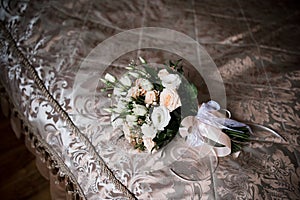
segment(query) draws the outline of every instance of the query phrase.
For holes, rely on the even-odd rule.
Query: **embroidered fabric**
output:
[[[11,101],[39,142],[48,146],[54,157],[61,162],[61,167],[65,167],[68,176],[73,177],[82,198],[91,199],[120,199],[124,198],[153,199],[265,199],[278,198],[295,199],[300,196],[299,185],[299,116],[298,95],[299,70],[293,62],[299,54],[298,49],[291,44],[280,43],[282,48],[277,47],[276,41],[281,42],[278,35],[292,32],[293,28],[297,26],[296,14],[289,17],[282,12],[277,24],[270,26],[273,22],[261,12],[256,14],[254,10],[266,8],[271,16],[277,16],[276,11],[282,10],[282,6],[272,7],[266,3],[257,8],[244,2],[226,3],[229,8],[240,8],[236,10],[227,9],[223,2],[212,3],[188,1],[184,2],[152,1],[66,1],[11,1],[1,0],[0,11],[1,28],[0,39],[0,80],[9,94]],[[149,155],[131,153],[130,146],[120,137],[122,133],[117,131],[112,134],[109,124],[109,117],[99,117],[100,107],[106,103],[103,99],[80,96],[74,99],[72,95],[74,79],[82,61],[96,45],[111,36],[124,30],[146,26],[156,26],[172,28],[185,33],[205,45],[217,64],[225,84],[230,111],[236,120],[265,125],[282,134],[287,141],[282,140],[257,127],[252,128],[259,141],[254,141],[244,148],[237,160],[230,156],[219,159],[218,167],[213,171],[209,162],[196,162],[193,158],[194,152],[187,152],[180,142],[180,138],[149,160]],[[109,70],[119,76],[124,72],[123,66],[138,54],[151,58],[153,62],[171,59],[173,55],[163,52],[141,50],[123,55]],[[209,99],[205,86],[191,69],[190,78],[200,90],[199,101],[203,102]],[[187,175],[191,178],[191,171],[196,181],[188,181],[178,178]],[[81,86],[88,89],[91,80],[85,80]],[[147,170],[148,165],[157,166],[157,170]],[[94,122],[90,125],[83,116],[91,118]],[[76,110],[76,104],[84,105],[82,110]],[[170,169],[174,169],[180,176],[175,176]],[[255,42],[255,37],[260,37],[260,43]],[[298,13],[291,8],[291,13]],[[288,70],[282,68],[288,65]]]

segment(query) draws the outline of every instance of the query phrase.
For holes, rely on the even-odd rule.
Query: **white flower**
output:
[[[126,116],[126,120],[128,124],[128,125],[132,127],[132,126],[137,125],[137,118],[138,120],[137,116],[133,115],[128,115]]]
[[[141,87],[147,91],[151,91],[152,90],[154,86],[153,85],[149,80],[145,79],[143,80],[145,81],[142,81]]]
[[[134,105],[134,108],[132,109],[135,115],[140,116],[144,116],[148,111],[146,107],[142,105]]]
[[[116,80],[116,78],[112,75],[108,73],[107,73],[104,78],[108,81],[114,83]]]
[[[114,129],[115,129],[122,126],[124,123],[124,119],[119,117],[118,119],[118,116],[120,115],[112,114],[111,117],[112,122],[111,120],[111,122]]]
[[[128,95],[126,96],[131,97],[137,98],[135,97],[139,96],[139,88],[136,86],[132,87],[131,87],[128,92]]]
[[[163,89],[163,90],[160,95],[160,105],[162,105],[168,108],[169,111],[171,112],[182,105],[180,99],[180,98],[176,90],[172,89]]]
[[[117,107],[116,107],[112,110],[116,113],[121,113],[125,111],[126,111],[127,102],[121,99],[120,99],[117,104]]]
[[[145,124],[142,125],[141,128],[143,135],[143,137],[145,137],[153,139],[156,135],[157,131],[152,124],[150,125],[145,123]]]
[[[154,143],[150,137],[143,137],[142,140],[143,138],[144,145],[147,149],[149,153],[150,153],[152,149],[156,144],[155,145],[155,141]],[[155,150],[152,151],[153,153]]]
[[[127,76],[122,76],[124,77],[121,77],[119,81],[121,81],[119,82],[125,86],[130,87],[132,83],[131,79]]]
[[[141,82],[145,79],[141,78],[139,78],[135,80],[135,84],[138,88],[139,87],[141,86]]]
[[[131,96],[130,97],[127,93],[127,96],[123,97],[122,98],[123,101],[127,103],[125,104],[127,104],[132,101]]]
[[[157,101],[156,92],[154,91],[148,91],[145,96],[145,101],[143,101],[147,104],[153,104],[153,102]]]
[[[123,126],[123,130],[125,138],[126,138],[130,143],[132,139],[131,138],[131,134],[130,129],[127,123],[124,123]]]
[[[141,57],[139,57],[139,61],[140,60],[142,64],[146,64],[146,61]]]
[[[159,71],[158,75],[162,82],[162,84],[165,88],[174,89],[178,89],[179,85],[181,84],[181,80],[179,75],[177,74],[169,74],[166,69],[164,69]]]
[[[170,114],[168,110],[165,106],[154,107],[152,114],[151,115],[151,119],[154,126],[157,130],[164,130],[164,129],[168,124],[171,118]]]
[[[166,76],[170,74],[169,73],[166,69],[163,69],[158,72],[158,77],[161,79]]]
[[[128,74],[135,78],[139,78],[140,75],[138,73],[134,72],[128,72]]]
[[[126,92],[122,90],[124,89],[118,87],[114,87],[113,91],[113,95],[117,97],[123,96],[126,95]]]
[[[102,109],[106,112],[111,113],[113,112],[113,109],[111,108],[104,108]]]
[[[140,78],[136,80],[136,85],[147,91],[151,91],[153,89],[153,85],[149,80],[142,78]]]

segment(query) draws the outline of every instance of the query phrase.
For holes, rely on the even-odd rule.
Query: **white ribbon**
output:
[[[219,157],[224,157],[231,154],[231,140],[228,135],[222,132],[222,129],[234,130],[230,128],[241,127],[247,127],[248,131],[252,134],[252,132],[249,126],[243,123],[230,119],[226,118],[224,114],[221,113],[220,105],[214,101],[210,101],[201,105],[196,116],[189,116],[183,119],[181,123],[182,127],[179,128],[180,135],[186,139],[187,144],[197,151],[200,151],[198,160],[208,155],[212,151],[217,161]],[[270,132],[286,141],[282,136],[275,131],[267,127],[260,125],[254,124],[250,125],[261,128]],[[170,169],[173,174],[179,178],[186,181],[200,181],[193,179],[189,179],[178,174],[174,169]],[[240,152],[239,151],[232,154],[234,158],[238,157]],[[214,146],[213,142],[217,143],[223,146]],[[224,109],[223,110],[227,112],[230,118],[230,112]],[[234,132],[239,132],[237,129],[235,129]],[[207,142],[209,138],[210,142]]]
[[[226,134],[222,132],[222,129],[231,129],[226,126],[232,126],[230,127],[238,126],[236,127],[248,126],[244,124],[230,119],[226,119],[224,115],[219,112],[221,106],[217,102],[213,101],[209,101],[208,103],[203,103],[199,109],[196,116],[189,116],[183,119],[181,123],[183,127],[179,130],[182,137],[186,137],[186,141],[190,146],[195,147],[202,145],[210,145],[213,149],[218,157],[223,157],[229,155],[231,152],[231,142],[230,138]],[[208,139],[211,141],[222,145],[222,147],[217,147],[212,144],[208,144],[208,143],[204,141]]]

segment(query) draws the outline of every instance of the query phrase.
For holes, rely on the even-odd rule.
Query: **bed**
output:
[[[295,2],[267,1],[262,2],[250,1],[134,1],[10,1],[2,0],[0,13],[1,71],[0,75],[1,91],[1,105],[7,116],[11,118],[12,126],[17,137],[25,134],[27,147],[36,155],[38,169],[51,183],[51,194],[53,199],[245,199],[296,199],[300,197],[299,128],[300,123],[299,112],[300,75],[299,60],[299,12]],[[126,144],[118,139],[120,135],[102,127],[109,122],[100,110],[104,98],[95,94],[94,84],[101,78],[93,71],[84,71],[86,65],[97,71],[101,65],[108,66],[107,70],[118,75],[122,74],[127,63],[139,56],[146,58],[153,62],[160,62],[179,57],[172,52],[167,52],[163,49],[143,48],[143,39],[147,34],[146,27],[158,27],[160,31],[169,30],[175,35],[159,34],[170,43],[178,43],[177,33],[186,35],[187,41],[179,41],[189,47],[189,39],[202,46],[217,66],[226,94],[224,105],[231,113],[233,118],[253,125],[254,139],[242,149],[238,157],[230,156],[219,158],[215,168],[205,162],[195,166],[195,172],[201,174],[199,179],[183,179],[172,172],[169,167],[160,168],[154,171],[148,170],[150,155],[129,154],[125,149]],[[129,49],[107,63],[112,49],[98,51],[99,44],[105,44],[102,48],[108,47],[108,40],[127,31],[134,37],[124,43],[134,44],[137,48]],[[186,175],[194,172],[185,170],[193,164],[183,158],[177,163]],[[202,88],[203,84],[199,82],[198,86],[203,101],[211,98],[210,94]],[[188,53],[198,59],[201,55],[195,51]],[[123,47],[121,42],[113,51],[118,51]],[[194,77],[195,83],[199,79]]]

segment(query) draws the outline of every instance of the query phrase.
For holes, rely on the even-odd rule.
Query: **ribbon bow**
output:
[[[208,103],[203,103],[199,109],[196,116],[189,116],[183,119],[181,123],[183,127],[180,128],[179,132],[182,137],[186,137],[186,141],[189,145],[193,147],[197,147],[201,145],[210,145],[215,152],[217,157],[223,157],[231,154],[231,138],[221,130],[225,130],[223,129],[232,130],[232,129],[228,127],[247,127],[251,133],[250,129],[247,125],[225,117],[225,115],[220,112],[220,106],[217,102],[213,101],[209,101]]]

